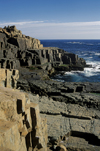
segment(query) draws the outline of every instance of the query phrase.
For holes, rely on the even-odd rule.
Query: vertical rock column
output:
[[[5,87],[12,88],[16,88],[17,85],[17,81],[19,77],[19,71],[17,70],[15,70],[3,69],[1,67],[0,72],[0,86]]]
[[[34,103],[30,103],[30,98],[29,100],[28,95],[17,90],[13,90],[8,88],[0,87],[0,147],[6,147],[9,149],[16,151],[33,151],[43,149],[43,151],[47,151],[47,130],[46,119],[41,119],[38,105]]]

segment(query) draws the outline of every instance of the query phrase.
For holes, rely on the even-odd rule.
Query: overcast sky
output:
[[[16,25],[17,29],[21,30],[23,34],[39,39],[100,39],[100,0],[1,0],[0,3],[0,27],[2,27],[10,25]]]

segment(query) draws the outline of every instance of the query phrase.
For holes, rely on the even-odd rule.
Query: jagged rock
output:
[[[9,27],[4,27],[4,29],[0,28],[0,32],[7,36],[8,40],[7,39],[8,43],[9,43],[14,45],[18,47],[22,50],[29,49],[33,49],[42,48],[43,46],[38,39],[32,38],[28,36],[22,35],[22,32],[21,31],[16,29],[16,26],[7,26]],[[1,39],[0,41],[1,43]]]

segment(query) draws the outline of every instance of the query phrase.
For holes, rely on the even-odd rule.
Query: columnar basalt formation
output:
[[[14,70],[10,71],[9,69],[0,69],[0,86],[3,86],[1,87],[0,88],[0,147],[2,150],[3,151],[34,151],[38,151],[42,149],[43,151],[47,151],[47,139],[48,141],[47,134],[47,128],[46,119],[40,117],[39,108],[39,107],[37,104],[33,103],[31,103],[27,93],[21,92],[19,90],[11,89],[12,87],[12,82],[13,84],[13,88],[16,88],[16,80],[18,79],[19,73],[18,75],[18,70]],[[6,85],[3,84],[7,83],[6,84]],[[13,83],[12,81],[13,79]]]
[[[82,70],[86,65],[85,59],[80,58],[74,54],[66,52],[61,49],[53,47],[49,47],[45,48],[41,45],[39,40],[23,35],[21,31],[17,30],[15,26],[0,28],[0,94],[0,149],[3,151],[47,151],[47,132],[48,130],[49,144],[53,151],[74,151],[100,151],[100,87],[100,83],[69,83],[67,82],[63,83],[55,81],[45,79],[47,74],[56,70],[62,71],[78,70]],[[14,90],[16,87],[22,90]],[[20,92],[24,90],[28,93],[22,92]],[[20,72],[20,77],[18,81],[18,79]],[[42,75],[44,75],[44,81]],[[40,115],[39,112],[39,107],[40,109]]]
[[[76,65],[78,70],[81,65],[82,70],[86,64],[85,60],[78,57],[77,55],[66,52],[64,50],[57,48],[53,47],[49,47],[45,48],[43,46],[38,39],[33,38],[22,34],[21,31],[17,30],[15,26],[7,26],[9,27],[0,28],[0,64],[1,68],[16,69],[17,69],[23,66],[25,67],[26,66],[28,67],[33,65],[40,65],[42,69],[50,70],[55,67],[57,67],[62,64],[67,64],[73,66],[74,64],[74,69]]]

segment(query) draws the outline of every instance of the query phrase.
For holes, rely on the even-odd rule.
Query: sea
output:
[[[53,77],[52,78],[52,79],[63,82],[100,82],[100,40],[40,40],[44,47],[58,47],[68,52],[76,54],[81,58],[85,59],[86,63],[92,66],[89,68],[84,68],[84,71],[77,71],[65,72],[64,75],[59,74]]]

